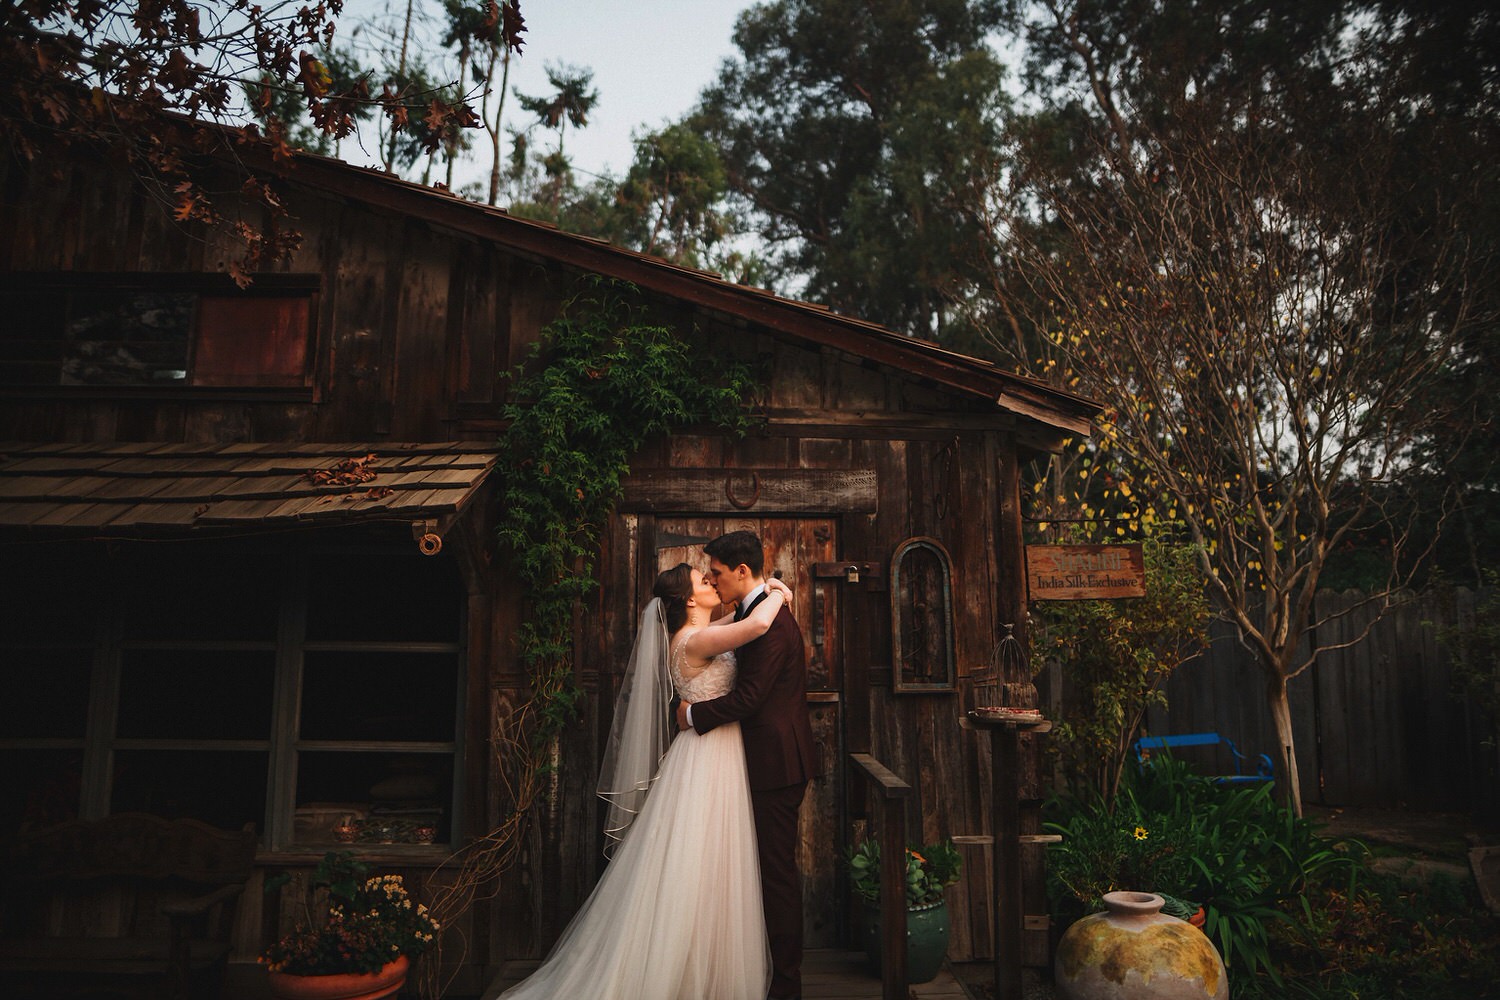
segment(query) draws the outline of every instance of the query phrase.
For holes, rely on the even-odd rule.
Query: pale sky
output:
[[[586,129],[569,128],[564,146],[581,183],[606,170],[620,177],[633,160],[632,132],[652,129],[675,119],[695,104],[701,90],[716,77],[720,62],[736,53],[731,40],[735,18],[754,0],[649,0],[645,3],[616,0],[520,0],[527,31],[520,56],[512,64],[510,88],[536,97],[550,93],[544,68],[557,63],[594,70],[593,87],[600,95]],[[388,21],[405,10],[405,0],[347,0],[336,35],[340,43],[348,42],[360,20],[375,15]],[[530,117],[520,109],[512,94],[506,101],[507,125],[520,125]],[[435,0],[415,0],[433,24],[441,19],[441,5]],[[549,150],[555,144],[555,132],[538,129],[536,141]],[[346,145],[340,153],[345,160],[361,161],[361,152]],[[470,166],[470,171],[487,173],[488,161]]]

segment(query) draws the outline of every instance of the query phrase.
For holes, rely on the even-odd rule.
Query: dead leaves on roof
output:
[[[351,486],[370,481],[379,474],[371,467],[379,461],[376,453],[370,453],[360,458],[345,458],[328,468],[309,470],[304,473],[304,478],[315,485],[324,486]]]
[[[310,470],[303,474],[303,478],[317,486],[345,487],[356,486],[373,480],[379,473],[372,467],[379,462],[376,453],[370,453],[358,458],[346,458],[327,468]],[[393,494],[394,490],[385,486],[374,486],[362,492],[331,493],[323,497],[318,503],[370,501],[378,501]]]

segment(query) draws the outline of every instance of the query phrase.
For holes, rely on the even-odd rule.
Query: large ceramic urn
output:
[[[1162,897],[1153,894],[1127,891],[1105,894],[1106,911],[1089,915],[1070,926],[1059,943],[1055,963],[1055,989],[1061,1000],[1227,1000],[1229,993],[1226,969],[1215,947],[1201,930],[1177,918],[1161,913]]]

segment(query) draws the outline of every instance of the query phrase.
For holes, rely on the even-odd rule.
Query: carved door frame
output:
[[[839,867],[847,829],[845,781],[846,731],[845,693],[846,661],[843,648],[848,626],[840,618],[844,581],[820,571],[841,558],[846,514],[873,515],[877,501],[874,470],[732,470],[720,469],[651,470],[628,477],[616,514],[621,545],[630,549],[630,594],[611,600],[624,612],[626,599],[647,598],[656,572],[679,561],[704,566],[701,544],[726,531],[746,529],[761,535],[768,552],[767,572],[781,575],[795,590],[794,612],[803,631],[808,657],[808,701],[819,757],[819,772],[803,804],[798,859],[804,878],[805,942],[809,948],[844,945],[844,907]]]

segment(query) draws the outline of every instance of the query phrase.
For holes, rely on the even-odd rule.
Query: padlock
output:
[[[844,569],[846,583],[860,583],[860,570],[858,564],[850,564]]]

